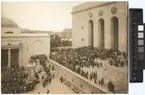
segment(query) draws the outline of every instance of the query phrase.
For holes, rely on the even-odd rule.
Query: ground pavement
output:
[[[108,63],[109,63],[108,60],[104,61],[103,60],[99,60],[98,62],[102,62],[103,66],[104,67],[99,68],[98,69],[96,65],[94,68],[90,67],[89,68],[87,67],[81,68],[85,71],[88,71],[89,73],[92,72],[97,72],[98,78],[99,81],[102,77],[104,78],[104,82],[105,82],[104,86],[108,87],[107,85],[109,81],[112,81],[115,86],[115,92],[119,93],[123,93],[124,91],[124,93],[128,91],[128,71],[127,66],[121,67],[110,66]],[[91,81],[94,83],[94,80]],[[105,69],[106,67],[106,71]]]
[[[45,87],[42,86],[42,81],[38,84],[36,86],[34,90],[33,91],[29,91],[29,92],[23,94],[38,94],[38,92],[41,94],[47,94],[47,88],[50,92],[50,94],[75,94],[75,92],[73,90],[63,83],[62,84],[58,78],[56,78],[52,79],[52,82]]]

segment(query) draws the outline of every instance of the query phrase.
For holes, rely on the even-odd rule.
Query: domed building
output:
[[[2,17],[2,25],[0,26],[4,27],[8,27],[11,28],[9,27],[14,28],[18,28],[19,27],[14,21],[9,19],[5,17]]]
[[[46,54],[48,57],[50,53],[50,37],[48,33],[40,33],[42,32],[37,33],[33,32],[33,33],[28,32],[31,30],[25,30],[19,27],[17,23],[12,20],[5,17],[2,17],[1,20],[1,30],[2,34],[1,39],[2,37],[2,44],[1,42],[2,47],[2,51],[1,49],[2,55],[2,67],[5,66],[11,67],[17,64],[17,65],[22,66],[27,66],[29,64],[29,60],[32,55],[42,54]]]

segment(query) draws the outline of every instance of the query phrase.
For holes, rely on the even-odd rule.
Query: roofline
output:
[[[51,37],[49,36],[3,36],[0,38],[18,38],[27,37],[25,38],[34,37],[38,37],[36,38],[41,37]]]
[[[117,2],[119,1],[113,1],[115,2],[110,2],[103,4],[98,5],[93,7],[88,8],[76,11],[72,12],[74,11],[72,10],[71,14],[73,14],[81,12],[92,9],[100,7],[107,5],[109,5],[115,3],[126,2],[128,1],[121,1]],[[76,7],[75,5],[74,9]],[[78,6],[79,6],[79,5],[78,4]]]
[[[16,38],[23,37],[49,37],[51,36],[47,33],[40,33],[34,34],[28,33],[25,33],[21,34],[17,34],[15,35],[11,34],[13,35],[6,34],[1,36],[1,38],[5,38],[18,37]]]

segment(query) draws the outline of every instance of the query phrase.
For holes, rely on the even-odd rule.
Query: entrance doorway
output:
[[[1,69],[3,70],[3,67],[7,67],[8,65],[8,50],[6,49],[1,49],[1,66],[2,68]]]
[[[8,67],[8,63],[10,60],[10,67],[15,67],[13,66],[19,65],[19,49],[2,49],[1,52],[1,65],[2,69],[6,67]],[[9,53],[9,54],[8,55],[8,53]],[[10,55],[10,56],[9,57],[9,55]],[[9,58],[10,58],[10,59],[9,60]]]
[[[15,66],[19,64],[19,49],[11,49],[11,60],[10,64],[11,62],[11,67]]]

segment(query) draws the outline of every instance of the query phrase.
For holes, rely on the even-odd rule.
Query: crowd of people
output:
[[[110,65],[113,65],[117,67],[119,66],[123,66],[127,65],[127,53],[123,52],[121,52],[118,50],[109,49],[101,48],[93,47],[89,46],[91,47],[83,47],[72,49],[73,48],[65,49],[60,49],[56,51],[58,52],[54,52],[50,54],[50,58],[60,63],[60,64],[64,64],[65,67],[68,63],[71,63],[69,64],[73,63],[75,65],[80,65],[81,67],[84,66],[88,67],[96,65],[94,62],[94,59],[97,58],[101,59],[102,60],[106,60],[108,59],[110,63]],[[69,62],[67,63],[65,62]]]
[[[40,79],[39,74],[41,72],[36,72],[35,75],[36,78],[34,80],[30,81],[28,81],[28,73],[26,72],[26,68],[22,67],[19,67],[18,65],[14,65],[16,66],[12,66],[11,68],[6,67],[8,66],[3,66],[2,71],[1,86],[1,90],[3,94],[12,94],[25,93],[31,91],[35,89],[36,84],[40,82],[39,79]],[[35,55],[30,58],[31,63],[32,61],[36,62],[36,59],[39,59],[40,64],[43,65],[44,68],[47,74],[47,75],[46,79],[45,76],[42,81],[43,81],[43,85],[44,87],[49,83],[51,82],[52,78],[52,76],[50,76],[50,71],[48,67],[46,65],[47,56],[45,55]]]
[[[83,47],[72,49],[73,48],[65,49],[60,49],[55,52],[52,52],[50,55],[50,59],[51,59],[66,67],[79,74],[85,78],[92,80],[93,78],[95,84],[96,83],[100,83],[98,84],[104,85],[104,78],[101,78],[99,81],[96,72],[87,73],[89,72],[83,70],[82,68],[85,67],[90,67],[94,68],[96,65],[99,68],[103,67],[104,65],[101,61],[100,63],[95,61],[96,59],[105,60],[109,60],[108,66],[109,65],[111,65],[116,67],[120,67],[127,66],[127,53],[123,52],[120,51],[116,49],[117,50],[101,48],[91,47],[91,46],[89,47]],[[109,90],[113,92],[114,90],[114,85],[110,80],[108,83]]]
[[[44,70],[45,70],[47,75],[45,77],[43,74],[41,80],[42,78],[41,82],[42,80],[42,86],[45,87],[46,87],[46,85],[50,84],[52,80],[52,78],[55,76],[51,74],[50,70],[54,70],[54,66],[52,66],[52,69],[50,65],[48,66],[46,65],[47,57],[45,54],[41,54],[39,55],[34,55],[30,57],[30,61],[32,62],[36,62],[37,64],[37,59],[38,59],[40,63],[44,68]],[[35,75],[36,79],[40,80],[39,74],[43,73],[41,72],[36,72]],[[50,92],[47,88],[47,94]],[[40,94],[40,92],[37,93]]]
[[[46,87],[46,85],[50,84],[52,80],[52,79],[51,75],[50,77],[46,77],[43,81],[43,87]]]
[[[98,77],[97,72],[93,72],[89,73],[88,71],[85,71],[81,68],[86,67],[90,67],[94,68],[96,66],[97,68],[101,68],[105,65],[101,62],[97,62],[94,60],[98,59],[105,60],[109,60],[109,65],[111,65],[117,67],[122,67],[126,65],[127,65],[127,53],[123,52],[121,52],[118,50],[109,49],[90,47],[79,47],[81,48],[70,49],[72,48],[66,49],[61,49],[56,51],[58,52],[52,52],[50,55],[50,59],[51,59],[66,67],[82,76],[87,79],[92,80],[94,80],[94,83],[98,83],[99,84],[104,85],[104,78],[98,79]],[[25,72],[24,67],[14,66],[12,68],[4,67],[2,69],[2,73],[1,88],[2,93],[8,94],[13,93],[11,94],[22,93],[27,92],[33,90],[38,82],[37,80],[34,80],[30,82],[27,81],[28,74]],[[37,59],[39,59],[40,64],[43,66],[47,74],[47,76],[45,79],[43,76],[42,80],[43,82],[42,86],[45,87],[46,87],[47,84],[51,83],[53,77],[52,76],[50,72],[50,65],[48,68],[46,64],[47,58],[47,56],[45,55],[35,55],[30,57],[30,62],[36,62]],[[114,92],[114,88],[115,88],[114,84],[110,81],[108,83],[108,90]],[[39,77],[36,72],[35,78],[36,76],[36,79],[39,79]],[[54,70],[54,66],[52,66],[52,70]],[[62,82],[62,79],[61,80]]]
[[[11,94],[22,93],[30,91],[34,89],[36,84],[35,80],[30,82],[27,81],[28,74],[26,73],[24,67],[15,66],[10,68],[6,67],[2,69],[6,69],[2,72],[1,88],[1,92],[4,94]]]
[[[48,57],[44,54],[39,54],[41,55],[34,55],[30,57],[30,62],[38,62],[36,60],[38,59],[40,63],[44,68],[46,72],[48,75],[49,77],[50,75],[50,71],[46,64],[47,58]]]
[[[39,75],[43,72],[36,72],[35,74],[36,80],[39,80],[38,84],[41,80],[42,82],[42,86],[45,87],[46,87],[46,85],[50,84],[52,80],[52,75],[50,76],[46,76],[46,78],[43,74],[41,79]]]

